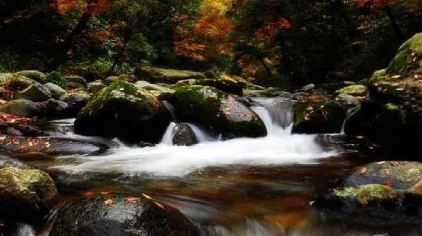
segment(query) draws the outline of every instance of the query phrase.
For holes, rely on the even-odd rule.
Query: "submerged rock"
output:
[[[174,104],[179,118],[183,121],[198,123],[209,130],[214,132],[220,135],[224,138],[243,137],[258,137],[266,135],[266,129],[264,124],[257,114],[241,102],[237,101],[235,97],[228,95],[217,89],[206,86],[192,85],[194,86],[186,86],[177,89],[174,95]]]
[[[75,122],[75,131],[80,134],[89,135],[113,137],[118,137],[130,142],[137,142],[141,141],[154,142],[158,142],[164,133],[171,119],[170,115],[162,103],[154,96],[144,89],[138,89],[132,84],[121,82],[114,82],[113,84],[105,88],[92,97],[79,114]]]
[[[175,126],[173,131],[174,133],[173,140],[172,140],[174,145],[183,146],[190,146],[198,143],[198,140],[194,132],[189,124],[185,123],[180,123]]]
[[[18,221],[30,223],[39,223],[42,221],[42,217],[48,212],[47,206],[47,202],[55,197],[57,191],[53,181],[45,172],[39,170],[29,169],[21,169],[13,167],[7,167],[0,169],[0,218],[9,221]]]
[[[182,235],[187,236],[192,235],[198,235],[199,231],[177,210],[166,205],[153,200],[146,195],[138,197],[125,197],[121,195],[105,195],[99,196],[95,195],[86,199],[75,201],[59,212],[58,218],[51,231],[51,235],[72,236],[84,236],[123,235],[127,236],[144,235]]]
[[[343,106],[338,103],[337,102],[325,99],[320,100],[318,99],[307,99],[304,101],[299,101],[293,105],[294,116],[293,133],[300,133],[312,134],[321,133],[333,133],[340,132],[343,123],[346,115],[346,112]]]
[[[349,176],[341,182],[339,186],[331,190],[316,201],[314,205],[322,214],[326,218],[342,219],[346,218],[360,224],[371,225],[417,225],[422,223],[422,192],[419,192],[420,185],[422,178],[422,163],[412,162],[384,161],[386,162],[372,163],[359,167]]]

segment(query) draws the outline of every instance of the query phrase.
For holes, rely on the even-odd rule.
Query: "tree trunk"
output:
[[[388,5],[384,8],[389,20],[391,25],[395,33],[396,37],[399,41],[402,41],[404,37],[399,25],[398,24],[396,19],[390,7]]]
[[[116,55],[115,57],[112,65],[107,73],[107,76],[111,76],[114,71],[117,65],[123,56],[126,50],[128,42],[130,41],[130,39],[132,36],[133,35],[132,32],[126,34],[123,41],[123,45],[121,49]]]
[[[87,25],[93,14],[95,5],[100,0],[90,0],[86,9],[84,13],[75,27],[67,36],[61,45],[60,45],[56,55],[53,58],[48,64],[46,67],[46,70],[49,71],[55,70],[59,66],[66,60],[66,56],[68,52],[72,49],[74,40],[77,37],[82,34],[83,30],[86,29]]]

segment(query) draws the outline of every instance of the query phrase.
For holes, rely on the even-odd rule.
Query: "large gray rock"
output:
[[[58,98],[66,93],[66,91],[64,89],[57,85],[53,83],[47,83],[43,86],[52,94],[50,95],[54,98]]]

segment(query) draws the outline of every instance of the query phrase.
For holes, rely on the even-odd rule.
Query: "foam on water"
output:
[[[172,133],[175,123],[170,124],[160,144],[153,147],[135,148],[124,146],[115,149],[105,156],[79,156],[80,163],[56,167],[69,172],[106,172],[113,171],[128,174],[135,174],[144,173],[162,176],[182,176],[207,167],[221,167],[231,165],[251,165],[255,166],[272,165],[280,165],[290,163],[299,163],[306,164],[313,163],[318,159],[335,155],[335,151],[326,152],[316,143],[314,135],[291,135],[291,115],[279,113],[292,112],[287,104],[279,105],[280,101],[268,100],[259,100],[266,105],[252,108],[261,118],[264,122],[268,131],[268,136],[260,138],[239,138],[223,141],[209,141],[208,137],[196,126],[191,126],[196,134],[202,142],[189,147],[183,146],[171,146]],[[285,122],[280,125],[280,121]]]

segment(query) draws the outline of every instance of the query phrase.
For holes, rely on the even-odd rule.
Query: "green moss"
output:
[[[388,72],[392,74],[399,74],[405,76],[409,76],[415,67],[420,67],[419,61],[412,60],[413,57],[412,54],[422,55],[422,33],[418,33],[404,43],[399,49],[394,59],[390,63],[388,68]]]
[[[103,89],[97,93],[91,98],[86,106],[82,109],[81,114],[90,114],[103,107],[105,103],[112,99],[126,100],[129,102],[134,102],[139,104],[145,107],[155,106],[159,106],[159,101],[154,96],[144,89],[138,88],[132,84],[125,82],[119,81],[115,81],[110,85]]]
[[[397,105],[393,103],[387,103],[386,105],[385,103],[385,108],[390,111],[398,111],[400,110],[400,106]]]
[[[333,192],[334,196],[341,198],[346,198],[351,200],[355,200],[365,205],[370,202],[374,201],[393,200],[398,198],[398,195],[396,191],[390,187],[384,185],[376,184],[367,184],[369,185],[364,185],[356,187],[350,187],[342,189],[335,189]]]
[[[366,86],[362,85],[352,85],[345,87],[336,91],[336,93],[341,94],[348,94],[354,96],[364,96],[368,92],[368,88]]]

